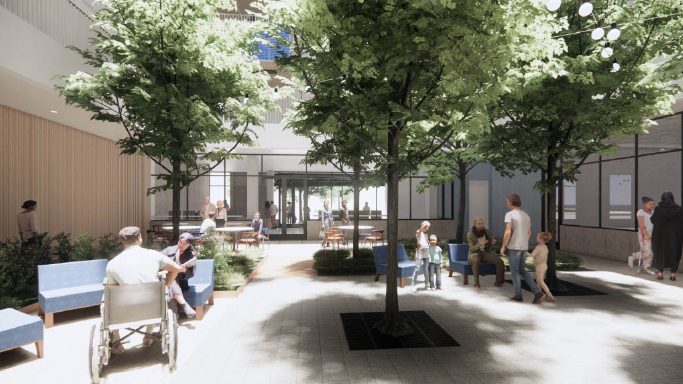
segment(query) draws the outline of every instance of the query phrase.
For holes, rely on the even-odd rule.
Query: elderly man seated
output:
[[[481,262],[494,264],[496,268],[496,278],[495,285],[499,287],[504,287],[504,263],[501,257],[490,251],[492,245],[496,244],[496,240],[492,238],[489,230],[484,227],[483,221],[480,217],[476,217],[473,223],[473,227],[467,232],[467,240],[469,248],[468,260],[472,267],[475,282],[474,287],[480,289],[479,272]]]
[[[264,225],[263,221],[260,217],[260,213],[259,212],[255,212],[254,214],[254,218],[251,223],[251,226],[254,232],[258,233],[255,237],[257,236],[259,239],[263,239],[265,237],[263,233]]]
[[[175,279],[169,288],[169,293],[173,300],[169,300],[170,307],[175,308],[173,301],[176,301],[182,308],[185,313],[189,318],[193,318],[196,314],[193,309],[185,300],[182,292],[189,289],[188,280],[194,276],[197,259],[195,250],[192,244],[194,240],[194,236],[189,233],[184,233],[179,236],[178,244],[173,246],[168,247],[161,251],[162,254],[168,257],[175,262],[186,268],[184,272],[178,273]]]
[[[159,272],[163,270],[168,272],[166,276],[166,287],[170,287],[174,283],[177,274],[186,271],[186,267],[181,267],[166,256],[157,251],[141,248],[142,242],[142,236],[138,227],[125,227],[119,233],[119,237],[124,246],[124,250],[107,264],[106,272],[107,284],[111,286],[148,283],[159,281]],[[117,354],[123,353],[124,349],[119,340],[120,336],[117,329],[113,334],[112,353]],[[143,340],[143,345],[148,347],[152,345],[154,339],[147,334]],[[151,335],[153,328],[150,324],[147,328],[146,333]]]

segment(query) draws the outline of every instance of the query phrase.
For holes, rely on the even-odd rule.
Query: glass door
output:
[[[274,221],[275,229],[271,229],[271,239],[282,240],[306,240],[306,226],[307,220],[306,213],[306,188],[307,182],[305,176],[283,175],[272,176],[273,181],[273,199],[278,207],[278,211]]]

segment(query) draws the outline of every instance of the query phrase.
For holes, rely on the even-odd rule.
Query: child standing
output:
[[[443,261],[442,252],[441,248],[437,244],[437,238],[434,234],[429,237],[430,242],[429,251],[429,278],[430,288],[432,291],[437,290],[442,290],[441,283],[441,269]],[[436,285],[434,282],[434,276],[436,276]]]
[[[552,235],[548,232],[541,232],[537,234],[537,239],[538,244],[531,254],[536,272],[536,281],[538,286],[546,295],[546,300],[552,302],[555,300],[544,281],[544,276],[547,269],[547,261],[548,249],[546,243],[550,240]]]
[[[415,285],[418,274],[419,274],[421,265],[423,265],[424,270],[423,270],[425,285],[425,289],[429,289],[428,276],[429,250],[429,244],[426,232],[430,229],[430,223],[427,221],[423,221],[420,228],[416,232],[416,236],[418,245],[415,256],[415,269],[412,280],[411,287],[412,292],[418,291]]]

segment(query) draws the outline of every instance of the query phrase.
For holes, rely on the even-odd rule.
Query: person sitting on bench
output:
[[[169,302],[169,307],[175,308],[173,301],[174,300],[181,306],[188,318],[194,318],[196,314],[193,309],[185,300],[182,292],[189,289],[188,280],[194,276],[197,259],[194,247],[192,245],[195,237],[191,234],[186,232],[180,235],[177,245],[168,247],[161,251],[162,254],[168,257],[175,262],[186,268],[184,272],[179,273],[174,281],[169,288],[170,297]]]
[[[141,248],[142,242],[142,236],[138,227],[125,227],[119,233],[119,237],[124,246],[124,250],[109,262],[106,269],[107,285],[113,286],[159,282],[159,272],[163,270],[168,272],[166,276],[166,287],[170,287],[175,280],[177,273],[186,272],[186,268],[179,265],[166,256],[157,251]],[[120,338],[118,330],[114,330],[112,340],[112,353],[117,354],[123,353],[124,349],[119,340]],[[153,343],[153,336],[146,335],[143,339],[143,345],[149,348]],[[151,334],[153,326],[146,327],[146,334]]]
[[[496,244],[496,240],[492,238],[489,230],[485,228],[482,218],[476,217],[473,223],[473,227],[467,232],[467,240],[469,247],[468,261],[471,265],[475,281],[474,288],[480,288],[479,273],[479,264],[481,262],[494,264],[496,268],[496,278],[495,285],[499,287],[504,287],[504,263],[501,257],[490,251],[492,245]]]

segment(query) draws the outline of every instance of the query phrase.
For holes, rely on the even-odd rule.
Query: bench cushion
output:
[[[413,275],[415,267],[415,262],[408,260],[406,261],[402,261],[398,262],[398,273],[397,277],[410,277]],[[386,274],[387,270],[387,264],[385,263],[376,265],[376,272],[383,274]],[[420,268],[420,274],[422,274],[424,270],[424,264],[422,264]]]
[[[450,261],[450,269],[465,275],[473,275],[472,267],[470,263],[466,261],[454,261],[456,262]],[[480,275],[491,275],[496,273],[496,269],[494,264],[488,263],[480,263]]]
[[[188,287],[190,288],[182,293],[185,299],[192,307],[204,305],[202,304],[207,301],[213,292],[213,286],[210,284],[193,284]]]
[[[37,341],[43,340],[43,322],[40,318],[28,315],[13,309],[4,309],[0,311],[0,351],[2,351]]]
[[[49,290],[39,292],[39,303],[44,312],[48,313],[61,311],[88,306],[100,304],[104,293],[104,288],[101,282],[98,284],[92,284],[73,287]]]

